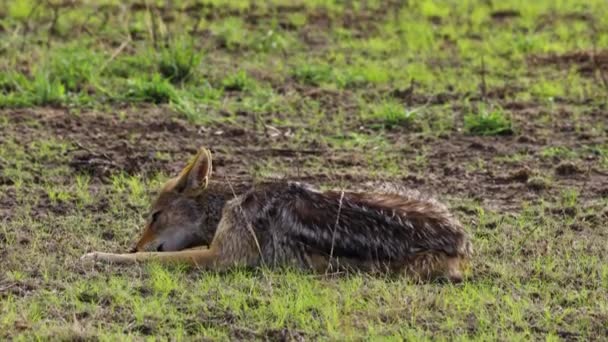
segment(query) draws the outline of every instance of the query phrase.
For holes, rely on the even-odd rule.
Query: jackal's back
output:
[[[311,255],[340,258],[365,262],[402,263],[424,253],[437,253],[450,257],[467,258],[471,252],[471,243],[460,223],[450,214],[446,207],[432,199],[421,196],[417,191],[385,190],[375,193],[333,191],[321,192],[309,186],[297,183],[266,185],[252,190],[241,198],[239,204],[252,224],[267,262],[283,263],[295,260],[303,264],[310,264]]]

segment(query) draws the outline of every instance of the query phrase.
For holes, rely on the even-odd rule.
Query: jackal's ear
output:
[[[211,152],[205,148],[201,148],[196,155],[182,171],[178,177],[177,183],[175,189],[181,192],[188,191],[197,191],[205,189],[207,187],[212,171],[212,159]]]

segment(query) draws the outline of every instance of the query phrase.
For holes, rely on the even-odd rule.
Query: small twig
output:
[[[592,169],[590,170],[597,174],[605,176],[608,176],[608,172],[604,172],[600,170],[596,169]]]
[[[241,212],[246,221],[248,230],[249,230],[253,237],[261,259],[264,266],[266,265],[263,254],[262,255],[261,247],[258,240],[254,230],[250,223],[245,214],[245,212],[240,203],[238,205]],[[230,188],[234,198],[237,199],[238,197],[230,181],[226,176],[225,179],[227,182]]]
[[[265,262],[264,257],[261,250],[261,247],[258,240],[254,230],[251,224],[247,218],[245,212],[240,203],[238,205],[241,212],[246,221],[246,225],[251,234],[254,239],[256,246],[258,250],[263,268],[262,269],[262,273],[267,282],[269,286],[271,291],[273,290],[272,286],[272,282],[270,278],[267,273],[264,269],[267,265]],[[230,188],[234,198],[237,199],[238,197],[229,179],[225,176],[224,178],[227,182]]]
[[[328,265],[325,273],[328,274],[330,269],[331,269],[331,264],[333,256],[335,243],[335,234],[339,224],[340,216],[345,192],[342,189],[339,201],[339,206],[338,208],[336,220],[332,234],[332,239],[330,253],[328,263]]]
[[[3,292],[9,290],[11,288],[16,286],[18,284],[16,283],[12,283],[3,287],[0,287],[0,292]]]
[[[115,50],[109,59],[104,62],[104,63],[99,69],[98,73],[101,74],[101,73],[118,55],[128,46],[131,41],[131,37],[129,35],[126,40]]]
[[[539,229],[541,225],[539,224],[535,224],[533,228],[521,239],[518,242],[518,247],[513,251],[512,256],[514,256],[522,250],[524,246],[523,247],[523,242],[528,240],[532,235],[533,234]]]
[[[84,146],[78,142],[74,142],[75,145],[81,149],[86,151],[94,155],[102,156],[105,159],[113,163],[114,163],[114,160],[104,152],[96,152]]]

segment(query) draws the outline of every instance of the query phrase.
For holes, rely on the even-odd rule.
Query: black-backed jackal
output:
[[[203,148],[178,176],[168,181],[152,205],[144,232],[131,254],[116,254],[96,252],[87,254],[82,258],[121,263],[155,260],[162,262],[187,262],[202,268],[225,269],[234,266],[291,266],[323,272],[349,269],[370,272],[404,273],[418,280],[445,279],[456,282],[463,280],[462,268],[472,253],[472,245],[468,235],[456,218],[451,215],[445,206],[414,191],[390,188],[369,192],[330,191],[322,192],[303,184],[292,182],[263,183],[243,189],[219,182],[210,181],[212,168],[211,153]],[[197,246],[209,246],[205,249],[188,249]]]

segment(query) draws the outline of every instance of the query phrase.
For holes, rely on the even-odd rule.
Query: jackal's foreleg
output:
[[[142,252],[123,254],[119,254],[99,252],[91,252],[80,258],[84,260],[99,261],[120,264],[130,264],[154,261],[164,264],[181,263],[185,263],[204,268],[213,268],[220,265],[218,255],[215,250],[209,249],[192,249],[183,251],[169,252]]]

